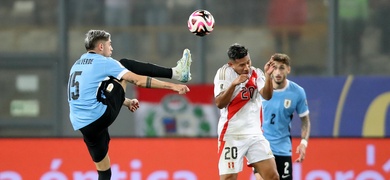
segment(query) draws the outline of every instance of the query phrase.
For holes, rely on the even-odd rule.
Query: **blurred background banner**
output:
[[[211,138],[112,138],[110,145],[110,156],[112,163],[113,180],[199,180],[218,179],[218,166],[217,139]],[[85,180],[96,179],[97,173],[85,147],[81,138],[41,139],[4,139],[0,140],[1,147],[0,156],[0,180],[34,180],[38,179],[45,180]],[[390,179],[390,156],[388,149],[390,139],[368,138],[312,138],[309,143],[306,159],[303,163],[294,163],[294,180],[343,180],[347,179],[366,180],[370,179],[381,180]],[[254,180],[252,169],[244,165],[243,171],[238,177],[243,180]],[[293,152],[300,142],[300,138],[293,138]],[[293,153],[293,161],[298,157]],[[28,150],[20,151],[28,146]],[[75,149],[79,150],[75,154]]]
[[[292,77],[291,79],[305,88],[307,96],[310,112],[311,126],[312,124],[311,136],[318,137],[390,137],[390,116],[389,112],[390,102],[390,77],[385,76],[379,77],[346,76],[348,77]],[[296,137],[300,137],[300,120],[295,112],[292,127],[292,134]]]
[[[291,77],[292,81],[296,82],[305,88],[310,109],[311,125],[312,125],[311,136],[314,137],[390,137],[390,115],[387,113],[390,105],[390,77],[361,77],[350,76],[346,77]],[[193,85],[189,86],[191,91],[183,97],[173,92],[141,88],[136,89],[137,98],[140,100],[140,110],[135,112],[137,132],[137,136],[148,137],[168,137],[172,136],[189,137],[197,137],[212,136],[216,137],[216,132],[219,115],[219,110],[215,107],[213,93],[213,85]],[[300,137],[300,120],[297,114],[294,113],[291,130],[294,137]]]
[[[292,71],[290,77],[298,82],[306,89],[310,107],[313,127],[312,135],[316,137],[389,137],[390,130],[388,101],[390,62],[390,0],[255,0],[237,1],[215,0],[72,0],[0,0],[0,37],[3,41],[0,45],[0,82],[2,86],[0,101],[0,137],[80,137],[81,133],[73,130],[68,117],[67,89],[68,75],[71,66],[85,51],[84,43],[85,33],[91,29],[104,29],[112,34],[113,58],[120,59],[125,57],[149,62],[173,68],[185,48],[190,48],[192,55],[192,80],[187,84],[194,89],[185,96],[176,96],[169,93],[144,99],[144,90],[128,86],[127,97],[132,98],[137,97],[142,98],[141,113],[131,113],[124,108],[116,121],[110,128],[112,136],[123,137],[167,137],[171,136],[198,137],[215,137],[218,112],[212,100],[213,92],[211,86],[217,69],[227,62],[227,48],[234,43],[243,44],[249,49],[253,66],[262,68],[271,55],[277,52],[286,53],[291,57]],[[187,25],[188,16],[197,9],[207,9],[215,19],[215,27],[212,33],[203,37],[196,36],[189,31]],[[293,137],[299,136],[299,120],[295,119],[293,123]],[[200,94],[212,99],[205,99],[198,97],[196,87],[204,87]],[[181,104],[186,111],[176,112]],[[151,92],[145,91],[153,95],[160,92],[158,90]]]
[[[191,85],[189,87],[191,91],[185,95],[179,95],[175,92],[164,90],[160,90],[141,88],[136,89],[138,99],[140,103],[140,108],[135,113],[137,132],[136,136],[149,137],[173,137],[177,136],[182,137],[212,137],[217,136],[217,125],[219,112],[215,106],[213,92],[213,85]]]

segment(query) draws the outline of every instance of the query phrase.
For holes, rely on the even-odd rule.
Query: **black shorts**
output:
[[[108,127],[114,122],[118,115],[125,99],[125,93],[123,88],[120,83],[112,79],[104,81],[100,87],[98,92],[102,92],[106,98],[102,99],[98,98],[102,103],[107,105],[107,109],[101,117],[92,123],[80,129],[80,130],[83,135],[84,141],[92,158],[94,162],[99,162],[104,159],[108,151],[109,146],[110,136],[108,131]],[[108,89],[112,90],[109,92],[106,90]],[[98,93],[98,97],[102,94]]]
[[[282,156],[274,155],[275,157],[275,161],[277,166],[277,170],[279,174],[280,180],[291,180],[293,179],[292,176],[293,175],[292,170],[292,157],[290,156]],[[257,172],[254,168],[254,173],[258,173]]]

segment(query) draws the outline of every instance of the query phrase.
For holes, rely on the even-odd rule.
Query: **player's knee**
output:
[[[280,178],[278,173],[276,172],[267,172],[267,174],[266,172],[262,178],[262,176],[258,176],[261,177],[258,179],[262,180],[266,180],[264,179],[269,180],[279,180]]]
[[[271,177],[269,178],[272,180],[279,180],[280,178],[279,179],[279,175],[276,171],[276,173],[272,173]]]
[[[108,154],[106,154],[106,155],[101,161],[97,162],[95,162],[96,167],[98,171],[105,171],[109,169],[110,169],[110,160]]]
[[[264,180],[259,173],[254,173],[256,180]]]

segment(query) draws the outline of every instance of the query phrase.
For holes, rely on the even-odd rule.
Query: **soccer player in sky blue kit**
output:
[[[130,71],[119,62],[111,57],[113,49],[111,45],[111,36],[108,32],[101,30],[91,30],[86,34],[85,45],[87,52],[80,57],[80,59],[75,62],[70,71],[68,85],[68,99],[70,111],[70,119],[74,130],[80,130],[83,136],[86,145],[98,172],[99,180],[109,180],[111,176],[110,161],[108,153],[110,137],[108,127],[114,122],[120,111],[122,106],[126,106],[132,113],[139,108],[139,104],[137,99],[133,99],[125,98],[125,93],[127,82],[132,83],[140,87],[165,89],[169,89],[182,94],[188,93],[189,89],[186,85],[177,84],[158,80],[150,77],[136,74]],[[191,56],[187,48],[183,54],[183,62],[191,62]]]
[[[287,75],[291,72],[290,63],[290,58],[285,54],[281,54],[277,53],[272,56],[275,63],[272,75],[272,82],[274,90],[273,97],[269,100],[262,99],[263,119],[264,121],[262,126],[265,138],[270,142],[271,148],[274,154],[279,175],[281,180],[292,180],[292,143],[290,129],[294,111],[296,111],[301,120],[301,141],[296,149],[296,153],[299,153],[299,157],[294,161],[301,162],[305,159],[306,150],[310,133],[310,127],[309,110],[307,102],[305,90],[300,86],[294,82],[287,79]],[[255,171],[256,180],[262,179],[259,174]]]

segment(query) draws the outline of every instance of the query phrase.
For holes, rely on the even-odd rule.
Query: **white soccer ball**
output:
[[[214,19],[214,18],[211,13],[206,10],[202,10],[200,9],[195,11],[190,15],[190,16],[188,20],[188,25],[189,31],[193,33],[198,36],[204,36],[211,33],[213,31],[215,22]]]

